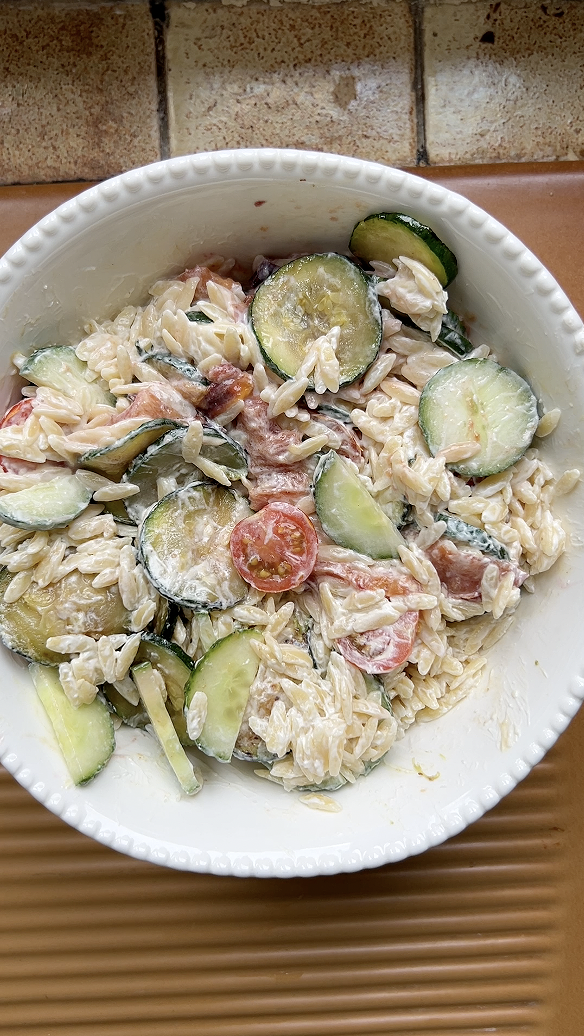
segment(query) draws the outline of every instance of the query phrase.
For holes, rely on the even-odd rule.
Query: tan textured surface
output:
[[[532,0],[502,0],[501,4],[478,0],[468,3],[441,3],[427,6],[424,16],[427,151],[431,164],[584,158],[584,20],[581,0],[540,4]]]
[[[148,4],[129,4],[103,7],[69,6],[47,3],[23,4],[0,3],[0,183],[26,183],[106,177],[137,165],[159,159],[159,141],[153,31]]]
[[[543,762],[501,804],[457,838],[415,859],[376,870],[331,878],[256,881],[177,873],[134,861],[88,840],[42,808],[6,774],[0,774],[0,1036],[279,1036],[541,1036],[582,1036],[584,903],[581,759],[584,754],[584,710]],[[579,277],[584,258],[581,236],[573,233],[584,217],[584,166],[562,171],[557,168],[426,171],[428,175],[466,194],[509,224],[550,266],[581,311],[584,307],[584,289]],[[80,188],[65,186],[0,190],[0,251],[30,223]]]
[[[415,162],[415,124],[413,91],[413,39],[408,4],[389,0],[378,5],[343,4],[317,5],[296,4],[279,7],[252,4],[242,8],[215,3],[171,4],[167,48],[171,151],[172,155],[223,147],[256,146],[296,147],[337,152],[398,164]]]

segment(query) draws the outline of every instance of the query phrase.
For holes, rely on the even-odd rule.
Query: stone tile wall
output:
[[[576,159],[584,157],[584,0],[542,3],[537,0],[329,0],[262,2],[239,0],[43,0],[0,0],[0,182],[7,184],[101,178],[167,156],[223,147],[282,146],[334,151],[403,166]]]

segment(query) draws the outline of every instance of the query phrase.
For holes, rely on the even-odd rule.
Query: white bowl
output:
[[[583,492],[581,487],[558,503],[573,539],[569,551],[549,573],[538,578],[535,595],[524,594],[514,626],[490,654],[495,673],[488,690],[467,698],[442,719],[414,727],[370,776],[339,792],[340,813],[310,811],[296,796],[256,778],[246,764],[205,766],[206,786],[194,799],[181,797],[153,739],[124,727],[117,732],[117,751],[104,772],[88,787],[73,788],[24,666],[6,650],[0,656],[1,761],[38,800],[81,831],[130,855],[181,869],[240,875],[309,875],[356,870],[416,854],[463,829],[506,794],[544,754],[577,711],[584,693],[582,638],[579,633],[584,575],[582,543]],[[111,317],[128,301],[141,302],[151,282],[210,251],[242,258],[306,250],[345,249],[356,220],[379,209],[405,211],[430,224],[458,256],[460,272],[451,293],[453,308],[476,314],[474,341],[488,340],[501,358],[527,377],[547,408],[560,406],[563,413],[559,428],[543,447],[543,455],[556,472],[583,464],[584,332],[581,321],[551,276],[513,234],[466,199],[438,185],[382,165],[325,154],[279,150],[241,150],[182,157],[131,171],[82,193],[39,222],[0,260],[0,320],[4,373],[12,350],[76,340],[87,317]],[[10,383],[5,378],[2,406],[9,401]]]

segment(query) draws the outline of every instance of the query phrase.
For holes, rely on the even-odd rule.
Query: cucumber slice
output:
[[[509,560],[510,555],[505,547],[483,530],[469,524],[458,518],[440,513],[436,515],[436,521],[442,521],[446,523],[446,529],[443,536],[458,542],[467,544],[485,554],[491,555],[499,560]]]
[[[186,683],[194,666],[193,662],[182,650],[178,645],[169,642],[158,636],[151,634],[143,634],[136,658],[138,662],[147,661],[163,676],[170,703],[175,710],[182,710],[184,703],[184,692]]]
[[[152,583],[161,594],[181,605],[195,610],[224,609],[234,605],[243,599],[247,591],[247,585],[238,574],[232,562],[229,544],[232,530],[236,524],[251,513],[247,500],[230,490],[212,483],[196,482],[167,495],[147,513],[141,528],[139,542],[140,558]]]
[[[254,651],[250,641],[261,638],[261,634],[253,629],[235,632],[215,643],[197,664],[190,677],[185,692],[185,707],[188,708],[195,693],[200,690],[207,696],[207,714],[204,726],[197,740],[197,745],[202,752],[223,762],[229,762],[232,756],[249,696],[251,686],[259,668],[259,657]]]
[[[357,256],[368,261],[376,261],[391,263],[401,255],[419,261],[434,273],[445,288],[454,278],[458,270],[456,257],[431,229],[409,215],[395,212],[383,212],[368,216],[354,227],[349,244],[350,250]]]
[[[117,586],[98,588],[92,586],[94,575],[73,571],[57,582],[41,588],[34,581],[16,602],[5,603],[4,594],[14,574],[4,570],[0,572],[0,638],[7,647],[32,661],[56,666],[67,657],[47,649],[46,642],[49,637],[66,635],[72,632],[86,634],[95,638],[131,630],[131,616],[124,607]]]
[[[21,529],[30,530],[48,530],[66,525],[82,513],[89,504],[92,494],[73,474],[66,474],[13,493],[8,493],[0,497],[0,521]]]
[[[80,403],[86,412],[96,405],[107,405],[115,408],[116,399],[109,391],[101,379],[91,380],[92,374],[85,362],[77,357],[74,348],[67,346],[56,346],[39,349],[32,353],[20,370],[20,376],[40,387],[53,388]]]
[[[97,698],[91,703],[74,707],[67,697],[60,682],[56,668],[31,663],[29,671],[38,695],[47,713],[71,777],[76,785],[84,784],[96,776],[109,760],[115,748],[115,739],[112,718],[105,705]]]
[[[108,684],[104,684],[101,689],[108,707],[116,715],[127,725],[134,728],[143,728],[148,724],[149,718],[142,703],[135,705],[131,703],[112,685]]]
[[[132,668],[132,676],[136,684],[152,725],[164,752],[184,792],[190,795],[199,791],[202,785],[195,774],[193,767],[180,742],[169,714],[166,708],[150,662],[144,662]]]
[[[134,459],[123,479],[139,486],[140,493],[126,502],[127,512],[136,523],[140,522],[149,508],[158,501],[157,480],[162,477],[176,479],[177,489],[203,477],[197,468],[184,460],[182,453],[182,442],[187,429],[182,427],[171,430]],[[200,456],[220,465],[233,482],[248,473],[247,456],[243,448],[218,426],[211,422],[206,422]]]
[[[108,446],[92,450],[82,455],[79,461],[80,467],[87,468],[105,476],[114,481],[119,481],[131,462],[153,442],[170,429],[175,429],[183,426],[179,422],[165,418],[148,421],[130,433]]]
[[[419,423],[429,449],[433,455],[451,445],[474,440],[480,444],[480,452],[470,459],[448,464],[451,469],[466,477],[483,477],[503,471],[518,461],[530,445],[538,423],[537,401],[530,387],[519,375],[489,359],[465,359],[441,369],[427,383],[422,392],[419,405]]]
[[[295,376],[313,341],[335,326],[342,327],[337,355],[340,363],[340,385],[347,384],[360,377],[376,358],[382,337],[381,311],[375,290],[355,264],[341,255],[328,253],[306,256],[288,263],[276,271],[258,287],[250,307],[252,327],[267,363],[282,379],[289,379]]]
[[[337,544],[375,558],[398,558],[398,547],[403,546],[405,542],[392,521],[374,499],[348,464],[333,451],[329,451],[318,462],[314,475],[313,489],[316,511],[325,533]]]

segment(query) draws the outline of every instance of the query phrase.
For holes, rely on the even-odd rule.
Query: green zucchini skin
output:
[[[16,492],[6,494],[0,498],[0,521],[23,530],[34,530],[43,531],[66,526],[83,512],[89,504],[92,494],[73,474],[69,473]]]
[[[115,738],[112,718],[104,703],[97,698],[93,702],[75,707],[68,699],[61,685],[56,668],[32,663],[29,669],[35,688],[52,725],[57,741],[71,777],[76,785],[83,785],[92,779],[104,768],[115,748]]]
[[[491,359],[477,359],[467,358],[442,368],[427,382],[422,392],[419,405],[419,425],[432,455],[456,443],[475,441],[480,444],[480,451],[474,456],[464,461],[448,463],[451,469],[465,477],[484,477],[506,470],[519,460],[531,444],[539,419],[537,401],[529,385],[514,371],[501,366]]]
[[[509,560],[510,556],[505,546],[483,530],[471,525],[456,517],[439,512],[435,517],[436,522],[442,521],[446,523],[444,536],[452,540],[472,547],[499,560]]]
[[[358,222],[352,232],[349,247],[353,254],[369,262],[376,261],[391,263],[401,255],[421,262],[437,276],[443,287],[447,287],[457,275],[458,267],[456,257],[448,247],[435,233],[432,229],[407,214],[395,212],[383,212],[373,214]]]
[[[77,357],[74,349],[69,346],[53,346],[37,350],[30,355],[20,369],[20,376],[40,387],[52,388],[77,401],[83,406],[84,412],[96,405],[104,405],[115,407],[116,397],[111,394],[101,379],[91,380],[91,372],[85,362]]]
[[[393,522],[365,488],[358,476],[335,451],[330,451],[319,460],[314,474],[313,489],[316,511],[325,533],[337,544],[374,558],[394,558],[399,556],[399,549],[405,542]]]
[[[449,310],[443,318],[440,332],[435,343],[447,349],[457,356],[463,358],[473,351],[474,347],[470,340],[466,337],[464,325],[458,316],[453,312]]]
[[[474,346],[466,336],[464,325],[458,316],[449,310],[443,318],[439,334],[434,344],[446,349],[459,358],[463,358],[473,351]],[[415,322],[409,315],[396,312],[399,319],[406,326],[421,330]]]
[[[186,315],[188,320],[195,323],[213,323],[210,317],[209,317],[201,311],[197,310],[187,310]]]
[[[212,483],[198,481],[190,484],[169,494],[152,507],[143,520],[139,536],[139,555],[148,577],[159,593],[178,604],[198,611],[229,608],[244,599],[248,587],[236,571],[231,559],[229,540],[233,526],[251,513],[247,501],[230,490]]]
[[[185,707],[188,708],[195,693],[201,691],[207,696],[207,716],[201,733],[196,740],[197,747],[206,754],[226,763],[231,760],[249,697],[250,689],[259,667],[259,657],[253,649],[251,641],[261,639],[261,633],[253,628],[234,632],[216,642],[197,663],[189,679],[185,693]]]
[[[119,481],[135,457],[142,452],[152,443],[166,432],[184,426],[180,423],[171,419],[162,418],[148,421],[110,445],[89,451],[82,455],[79,461],[80,467],[94,471],[114,481]]]
[[[336,324],[342,327],[337,354],[340,364],[340,385],[346,385],[361,377],[377,356],[382,338],[381,310],[375,290],[361,270],[349,259],[334,252],[307,256],[291,261],[277,270],[258,286],[250,307],[251,325],[266,363],[284,381],[295,376],[313,341],[330,331]]]

